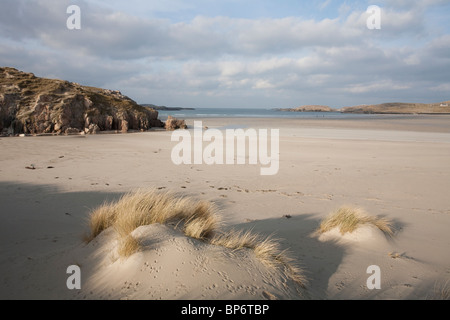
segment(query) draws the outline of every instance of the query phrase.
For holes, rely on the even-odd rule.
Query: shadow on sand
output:
[[[345,253],[345,249],[342,245],[338,245],[332,241],[322,242],[312,235],[321,222],[313,214],[303,214],[299,215],[294,215],[289,218],[283,217],[271,219],[257,220],[233,226],[233,228],[240,230],[250,230],[264,236],[271,236],[279,241],[283,249],[288,251],[290,256],[294,259],[296,264],[303,269],[308,280],[307,289],[311,299],[328,299],[327,292],[330,277],[336,272],[343,259]]]

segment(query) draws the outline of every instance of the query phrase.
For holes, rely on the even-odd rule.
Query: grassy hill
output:
[[[344,113],[355,113],[378,114],[450,114],[450,101],[444,101],[446,102],[432,103],[427,104],[417,103],[386,103],[374,105],[366,105],[347,107],[341,108],[340,111]]]

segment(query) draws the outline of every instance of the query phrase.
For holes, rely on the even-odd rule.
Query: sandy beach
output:
[[[176,143],[171,141],[172,132],[159,130],[139,133],[0,138],[0,299],[276,299],[284,300],[307,299],[439,299],[449,290],[450,268],[450,116],[387,116],[376,119],[286,119],[218,118],[199,119],[203,126],[224,130],[228,128],[280,129],[279,169],[276,175],[261,176],[259,164],[211,165],[204,164],[176,165],[171,161],[171,152]],[[117,200],[124,194],[140,188],[153,188],[215,203],[225,229],[250,230],[263,236],[273,236],[303,270],[308,281],[305,288],[298,288],[293,282],[261,264],[249,250],[232,251],[189,238],[170,226],[154,225],[140,227],[133,233],[144,244],[142,250],[125,259],[116,257],[114,230],[106,230],[90,243],[83,242],[83,235],[88,231],[87,220],[91,211],[105,202]],[[390,238],[375,230],[364,228],[351,235],[330,234],[318,236],[315,232],[323,218],[343,204],[363,208],[370,214],[389,218],[395,226],[394,236]],[[81,290],[68,290],[66,283],[69,274],[65,271],[72,264],[81,268]],[[381,289],[369,289],[367,268],[372,265],[380,266]],[[188,126],[192,128],[194,119],[187,119]]]

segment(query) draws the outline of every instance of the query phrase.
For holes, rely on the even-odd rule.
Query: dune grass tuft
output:
[[[196,201],[190,198],[178,196],[167,192],[160,192],[152,189],[145,191],[141,190],[123,195],[117,202],[105,203],[92,212],[88,223],[90,232],[85,238],[85,242],[90,242],[103,231],[113,226],[119,237],[118,255],[124,258],[129,257],[140,249],[139,241],[130,234],[140,226],[155,224],[173,224],[177,229],[180,225],[186,236],[202,240],[214,245],[222,246],[234,250],[238,250],[246,248],[253,250],[257,258],[269,268],[281,269],[285,275],[305,288],[306,280],[301,269],[294,265],[293,260],[288,256],[287,252],[280,249],[279,242],[270,237],[264,238],[249,231],[217,231],[220,224],[216,211],[216,207],[211,203],[206,201]]]
[[[208,202],[202,201],[195,201],[186,197],[176,196],[167,192],[158,192],[152,189],[145,191],[139,191],[132,193],[128,193],[123,196],[116,203],[106,203],[93,211],[90,216],[89,221],[89,226],[90,232],[85,238],[85,242],[90,242],[104,230],[110,227],[114,227],[121,239],[125,239],[138,227],[157,223],[160,224],[167,224],[172,223],[181,224],[186,235],[194,238],[203,239],[211,237],[219,222],[214,205]]]
[[[272,269],[282,269],[282,270],[286,276],[294,281],[302,287],[305,287],[307,281],[301,269],[293,264],[294,260],[288,255],[286,250],[281,250],[279,242],[270,237],[264,238],[249,231],[242,231],[230,230],[216,235],[209,240],[211,244],[225,247],[234,250],[240,250],[245,248],[253,250],[256,256],[263,264]]]
[[[107,229],[112,226],[113,226],[115,218],[115,212],[112,204],[105,203],[99,207],[91,213],[88,222],[90,233],[84,236],[84,242],[90,242],[103,231]]]
[[[326,232],[334,228],[338,227],[341,233],[341,234],[350,233],[352,232],[362,225],[368,224],[372,224],[382,231],[385,235],[392,236],[394,233],[391,221],[387,219],[372,216],[367,213],[361,208],[356,208],[348,206],[343,206],[333,212],[327,217],[322,221],[317,232],[322,233]]]
[[[426,298],[429,300],[450,300],[450,280],[446,280],[448,281],[440,283],[436,282],[434,288],[433,296]]]
[[[130,234],[126,236],[119,239],[119,242],[118,253],[120,256],[125,258],[130,256],[135,253],[140,249],[140,245],[138,240],[131,235]]]

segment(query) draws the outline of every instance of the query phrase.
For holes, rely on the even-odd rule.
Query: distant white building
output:
[[[448,107],[448,104],[441,103],[440,106],[443,107]]]

